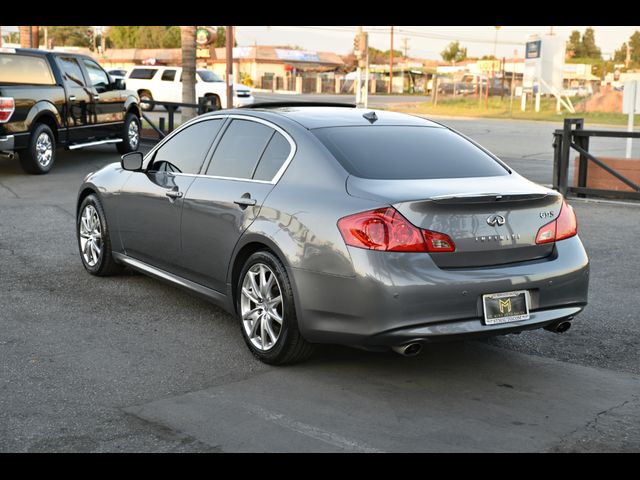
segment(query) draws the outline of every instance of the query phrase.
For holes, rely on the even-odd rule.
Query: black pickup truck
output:
[[[0,158],[12,158],[18,154],[23,169],[28,173],[43,174],[50,171],[55,161],[57,146],[72,149],[101,144],[113,143],[121,154],[137,150],[140,138],[140,117],[139,98],[135,92],[127,91],[122,80],[113,80],[90,56],[33,49],[18,49],[0,48]]]

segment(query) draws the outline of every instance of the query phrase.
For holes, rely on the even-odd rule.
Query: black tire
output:
[[[151,92],[145,90],[140,92],[139,93],[139,97],[140,101],[145,100],[152,102],[153,102],[153,97],[151,93]],[[155,106],[154,104],[142,103],[140,103],[140,106],[141,110],[146,111],[150,111],[154,110]]]
[[[115,145],[120,154],[124,154],[138,150],[140,142],[141,123],[139,118],[134,113],[128,113],[126,116],[121,137],[123,141]],[[135,127],[137,132],[135,139],[131,138],[129,134],[130,127]]]
[[[212,101],[213,108],[216,110],[220,110],[222,108],[221,101],[219,96],[214,94],[210,94],[205,96],[207,99]]]
[[[29,140],[28,148],[19,152],[20,162],[24,171],[31,174],[45,174],[49,172],[55,163],[56,155],[56,141],[55,136],[50,127],[43,123],[37,123],[32,130]],[[48,136],[48,141],[51,148],[49,160],[45,163],[38,160],[39,148],[38,141],[42,142]]]
[[[291,364],[303,361],[310,357],[315,348],[303,338],[299,330],[292,288],[285,267],[277,257],[269,251],[265,250],[253,253],[246,261],[239,276],[237,288],[236,305],[240,327],[245,342],[254,356],[264,363],[275,365]],[[247,273],[255,264],[266,264],[274,273],[281,291],[282,301],[282,325],[277,339],[272,347],[265,351],[260,349],[253,345],[244,327],[241,315],[242,284]]]
[[[78,210],[76,222],[76,232],[81,260],[85,269],[92,275],[101,276],[108,276],[117,274],[122,272],[124,267],[115,261],[112,254],[112,247],[108,225],[101,202],[96,194],[90,194],[82,202]],[[88,205],[92,205],[97,214],[100,223],[101,243],[101,250],[96,263],[92,265],[86,260],[83,251],[80,232],[83,213]]]

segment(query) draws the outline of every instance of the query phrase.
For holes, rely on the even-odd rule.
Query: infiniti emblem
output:
[[[500,226],[504,225],[506,221],[504,217],[501,215],[496,214],[489,216],[486,221],[488,225],[492,226],[496,226],[496,225]]]

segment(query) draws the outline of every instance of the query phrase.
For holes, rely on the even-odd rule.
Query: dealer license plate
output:
[[[530,300],[528,291],[523,290],[521,291],[516,291],[483,295],[483,305],[485,324],[490,325],[506,323],[530,319],[529,308]]]

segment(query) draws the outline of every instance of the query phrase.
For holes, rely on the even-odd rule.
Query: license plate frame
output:
[[[527,320],[530,318],[530,305],[531,301],[530,294],[528,290],[513,291],[487,294],[482,295],[484,321],[485,325],[496,325]]]

